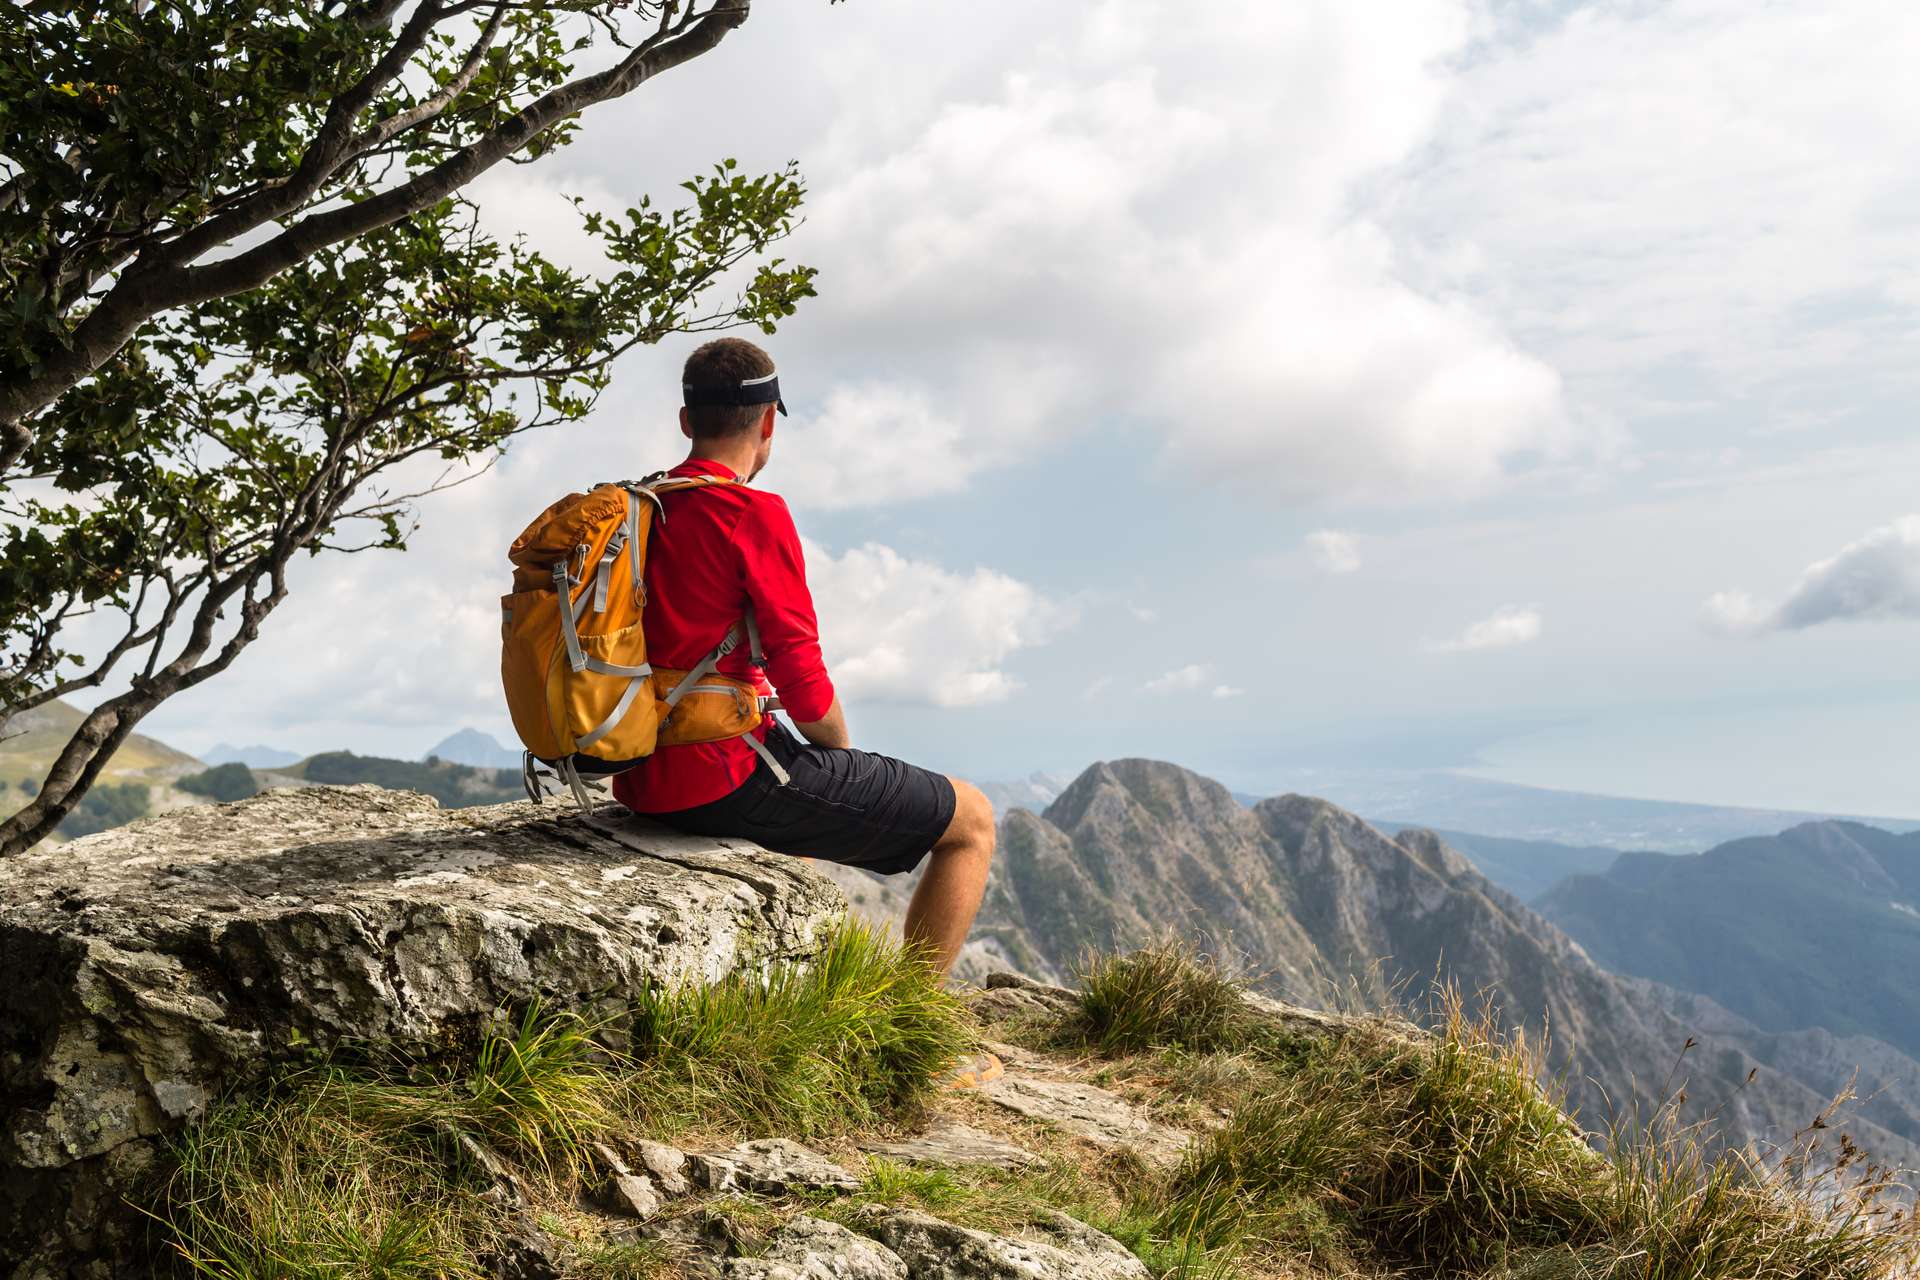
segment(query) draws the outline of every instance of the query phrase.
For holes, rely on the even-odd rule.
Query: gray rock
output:
[[[812,1190],[856,1190],[860,1180],[838,1165],[797,1142],[782,1138],[748,1141],[719,1154],[689,1154],[687,1158],[696,1182],[709,1191],[742,1191],[773,1194]]]
[[[643,1174],[635,1174],[619,1155],[604,1143],[590,1143],[590,1151],[605,1176],[597,1191],[597,1198],[603,1206],[614,1212],[644,1221],[653,1218],[663,1206],[664,1201],[651,1179]]]
[[[688,1158],[683,1151],[670,1145],[640,1138],[634,1144],[637,1155],[647,1171],[665,1192],[672,1195],[684,1194],[691,1188],[686,1173]]]
[[[657,1215],[663,1206],[663,1199],[651,1180],[643,1175],[627,1173],[615,1175],[609,1181],[606,1197],[613,1210],[643,1221],[649,1220]]]
[[[1051,1212],[1037,1223],[1031,1237],[1009,1237],[960,1227],[915,1211],[883,1211],[866,1224],[875,1236],[905,1262],[909,1280],[1150,1280],[1150,1273],[1138,1258],[1112,1238],[1065,1215]]]
[[[225,1090],[260,1078],[282,1055],[352,1039],[425,1047],[536,997],[558,1006],[589,1006],[652,981],[722,977],[744,953],[763,958],[810,955],[845,899],[803,864],[741,843],[681,837],[636,819],[587,819],[569,806],[521,804],[443,811],[428,797],[364,787],[273,790],[241,804],[195,807],[0,862],[0,1168],[0,1256],[82,1275],[88,1250],[107,1255],[136,1218],[119,1204],[124,1171],[147,1161],[153,1141],[197,1117]]]
[[[895,1142],[873,1142],[862,1144],[864,1150],[901,1161],[947,1167],[960,1166],[988,1166],[1010,1171],[1033,1167],[1043,1163],[1040,1158],[1022,1148],[976,1128],[945,1120],[917,1135]]]
[[[490,1273],[494,1280],[558,1280],[564,1274],[560,1248],[523,1213],[514,1226],[499,1242],[490,1260]]]
[[[804,1216],[794,1219],[774,1233],[767,1250],[757,1258],[730,1259],[722,1264],[722,1275],[729,1280],[908,1280],[908,1269],[894,1252],[837,1224]]]
[[[1024,1019],[1051,1019],[1070,1015],[1079,1009],[1079,996],[1070,989],[1041,982],[1016,973],[998,971],[988,974],[985,989],[970,997],[969,1005],[979,1017],[990,1022]]]
[[[1067,1132],[1104,1146],[1128,1146],[1153,1163],[1168,1164],[1178,1159],[1191,1137],[1187,1133],[1153,1121],[1123,1099],[1099,1087],[1076,1081],[1058,1081],[1011,1074],[981,1086],[980,1095],[999,1105],[1027,1117],[1053,1124]]]

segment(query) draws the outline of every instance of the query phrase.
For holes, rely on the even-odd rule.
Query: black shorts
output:
[[[779,853],[818,858],[888,875],[913,871],[945,832],[956,810],[956,793],[949,778],[890,757],[855,749],[825,748],[802,742],[777,721],[770,721],[765,742],[790,775],[790,783],[781,786],[763,759],[745,782],[721,799],[687,809],[650,815],[654,820],[692,835],[746,838]]]

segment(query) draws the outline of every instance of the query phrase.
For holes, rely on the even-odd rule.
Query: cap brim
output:
[[[778,399],[775,401],[778,411],[782,416],[786,416],[788,412],[783,399]]]

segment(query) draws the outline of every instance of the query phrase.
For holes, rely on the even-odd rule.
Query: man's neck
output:
[[[724,466],[735,476],[744,480],[750,478],[758,450],[750,443],[742,447],[729,447],[722,445],[697,445],[690,451],[687,461],[705,461]]]

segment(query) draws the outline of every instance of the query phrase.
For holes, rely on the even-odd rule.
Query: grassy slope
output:
[[[1459,1006],[1435,1036],[1389,1018],[1349,1018],[1335,1031],[1304,1036],[1259,1014],[1222,975],[1175,946],[1091,963],[1077,1010],[995,1028],[1201,1132],[1184,1160],[1168,1170],[1083,1145],[1044,1125],[1010,1124],[1004,1131],[1043,1160],[1025,1172],[912,1170],[874,1158],[853,1194],[687,1197],[666,1211],[695,1229],[678,1237],[750,1241],[797,1212],[835,1218],[860,1231],[871,1206],[923,1208],[955,1222],[1014,1234],[1059,1208],[1119,1238],[1162,1280],[1370,1280],[1387,1277],[1641,1277],[1645,1280],[1881,1280],[1915,1258],[1913,1225],[1890,1230],[1865,1181],[1765,1170],[1734,1156],[1709,1162],[1683,1130],[1615,1136],[1611,1156],[1598,1155],[1535,1082],[1537,1054]],[[647,996],[636,1011],[630,1055],[598,1052],[593,1029],[569,1017],[526,1017],[448,1066],[322,1064],[283,1081],[267,1099],[232,1102],[179,1142],[171,1198],[155,1205],[204,1274],[240,1279],[485,1275],[487,1253],[509,1224],[485,1166],[504,1160],[534,1202],[535,1220],[571,1254],[567,1275],[605,1279],[687,1275],[661,1243],[619,1244],[616,1222],[579,1211],[595,1140],[620,1145],[636,1134],[714,1141],[765,1134],[804,1136],[858,1169],[849,1137],[896,1130],[939,1109],[981,1121],[983,1100],[930,1091],[927,1078],[971,1038],[966,1014],[911,957],[852,928],[813,966]]]

